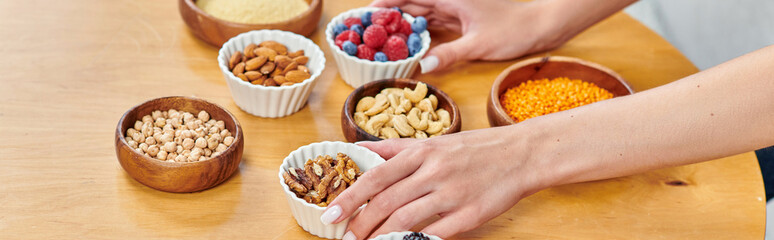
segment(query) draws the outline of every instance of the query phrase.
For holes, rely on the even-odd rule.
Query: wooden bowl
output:
[[[570,57],[554,56],[534,58],[518,62],[512,65],[501,73],[494,82],[487,101],[487,115],[491,127],[508,125],[516,123],[506,112],[500,103],[499,98],[506,90],[529,80],[544,79],[552,79],[560,77],[566,77],[572,79],[578,79],[595,84],[600,87],[610,92],[616,97],[632,94],[633,91],[627,82],[617,74],[604,66],[579,59]]]
[[[366,141],[379,141],[383,139],[372,135],[357,126],[353,118],[355,106],[360,99],[367,96],[374,96],[379,93],[382,89],[394,87],[399,88],[409,87],[413,90],[418,82],[417,80],[399,78],[397,79],[387,79],[370,82],[363,85],[354,90],[347,98],[342,109],[341,120],[341,124],[342,130],[347,141],[351,142]],[[452,99],[446,93],[427,83],[428,90],[428,94],[434,94],[438,99],[438,108],[444,109],[450,113],[452,120],[448,130],[442,133],[445,134],[459,132],[461,128],[461,118],[459,109]]]
[[[170,192],[194,192],[211,188],[221,183],[230,177],[238,167],[242,157],[244,141],[242,130],[240,125],[234,116],[222,107],[200,99],[184,97],[164,97],[147,101],[132,108],[123,115],[116,128],[115,137],[116,152],[119,162],[128,174],[141,183],[155,189]],[[235,140],[222,154],[203,161],[193,162],[167,162],[146,156],[131,148],[124,136],[127,129],[133,126],[134,122],[156,110],[163,111],[173,109],[195,113],[203,110],[209,113],[212,119],[224,121],[227,129],[231,132]]]
[[[323,0],[306,0],[309,5],[309,9],[294,17],[284,21],[265,24],[249,24],[226,21],[215,17],[206,13],[197,6],[193,0],[179,0],[179,11],[184,21],[195,36],[212,45],[219,48],[229,39],[241,33],[253,30],[270,29],[274,29],[288,31],[309,37],[316,28],[321,17]]]

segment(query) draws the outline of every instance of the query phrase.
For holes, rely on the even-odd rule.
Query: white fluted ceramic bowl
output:
[[[360,59],[355,56],[350,56],[335,45],[333,27],[350,17],[359,17],[368,12],[375,12],[382,8],[368,7],[363,7],[350,10],[340,14],[332,19],[327,26],[325,34],[327,41],[338,67],[341,76],[347,84],[355,88],[369,82],[383,79],[402,78],[408,78],[413,74],[422,58],[427,52],[429,48],[431,40],[429,32],[426,30],[420,34],[422,41],[422,50],[413,56],[397,61],[379,62]],[[412,24],[415,18],[405,12],[402,17]]]
[[[277,30],[257,30],[240,34],[224,43],[219,52],[218,61],[219,66],[229,87],[233,100],[243,110],[255,116],[273,118],[283,117],[299,111],[305,104],[316,83],[317,79],[324,69],[326,60],[322,51],[314,42],[298,34]],[[243,51],[245,47],[251,43],[257,44],[269,40],[274,40],[287,46],[289,53],[303,49],[309,60],[306,65],[311,74],[310,78],[302,82],[289,86],[268,87],[249,83],[237,78],[228,68],[228,62],[232,54],[236,51]]]
[[[292,213],[297,222],[303,229],[312,234],[320,237],[332,239],[341,239],[345,233],[346,227],[350,219],[348,219],[336,224],[325,225],[320,221],[320,217],[326,208],[311,204],[300,198],[295,195],[284,181],[282,174],[290,167],[303,169],[305,162],[310,159],[313,159],[321,155],[329,155],[334,158],[339,153],[343,153],[349,156],[358,166],[363,173],[385,162],[385,160],[375,153],[366,148],[350,143],[324,141],[303,146],[292,152],[285,158],[279,169],[278,177],[285,194]]]
[[[394,232],[387,234],[380,235],[372,239],[373,240],[403,240],[403,237],[407,235],[413,233],[409,231],[404,231],[406,232]],[[443,240],[442,238],[432,235],[422,233],[426,236],[431,240]]]

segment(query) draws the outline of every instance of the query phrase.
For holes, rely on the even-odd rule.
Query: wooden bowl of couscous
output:
[[[293,32],[308,37],[314,32],[321,17],[323,0],[179,0],[179,11],[184,21],[194,35],[211,45],[219,47],[231,38],[245,32],[254,30],[273,29]]]
[[[487,103],[487,115],[491,127],[515,124],[530,118],[552,113],[611,98],[632,94],[633,90],[623,78],[611,70],[598,64],[571,57],[549,56],[529,59],[515,63],[498,76],[491,88]]]

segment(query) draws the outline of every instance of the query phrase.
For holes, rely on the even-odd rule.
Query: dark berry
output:
[[[357,57],[361,59],[364,59],[372,61],[374,60],[374,56],[377,51],[374,49],[364,44],[361,44],[357,46]]]
[[[345,41],[342,46],[343,50],[348,54],[354,56],[357,54],[358,49],[356,45],[353,42],[349,41]]]
[[[409,234],[408,234],[403,237],[403,240],[429,240],[429,237],[421,233],[417,232],[413,232]]]
[[[424,32],[427,28],[427,21],[424,17],[420,16],[416,18],[415,18],[414,22],[411,26],[412,31],[416,33],[420,33]]]
[[[382,52],[376,52],[374,56],[374,61],[383,62],[389,61],[388,60],[387,55]]]
[[[409,56],[413,56],[417,53],[419,53],[422,49],[422,41],[420,36],[416,33],[412,33],[409,37],[407,43],[409,52]]]
[[[346,25],[348,29],[351,28],[352,25],[357,24],[361,24],[362,26],[361,19],[357,17],[351,17],[344,20],[344,24]]]
[[[361,16],[361,23],[364,28],[366,28],[372,24],[371,20],[372,14],[372,12],[367,12]]]
[[[361,39],[359,35],[354,31],[350,30],[345,30],[347,31],[344,31],[335,38],[335,44],[339,47],[341,48],[343,43],[346,41],[350,41],[356,45],[361,43]]]
[[[364,31],[364,28],[359,24],[355,24],[351,26],[349,30],[355,31],[357,33],[362,36]]]
[[[344,24],[336,24],[333,28],[334,36],[338,36],[341,32],[348,30],[347,26]]]
[[[403,41],[400,37],[392,36],[387,41],[382,49],[382,50],[387,56],[390,61],[396,61],[404,59],[408,57],[408,49],[405,41]]]
[[[391,9],[397,10],[402,16],[403,12],[399,7],[398,7],[392,7]]]
[[[383,26],[377,24],[373,24],[364,30],[363,37],[363,42],[367,45],[372,48],[377,49],[382,47],[386,41],[388,37],[387,33]]]

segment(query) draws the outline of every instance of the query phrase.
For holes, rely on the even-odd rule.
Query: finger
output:
[[[393,212],[380,228],[375,231],[371,236],[372,237],[387,233],[405,231],[425,220],[433,216],[448,210],[448,206],[443,206],[444,200],[439,195],[431,193],[407,204]]]
[[[471,34],[466,34],[461,37],[453,41],[441,44],[429,50],[426,57],[420,61],[420,66],[423,74],[444,69],[456,62],[460,60],[466,60],[470,58],[475,58],[475,55],[471,54],[476,45]]]
[[[435,0],[375,0],[368,6],[375,7],[398,7],[403,8],[403,6],[407,4],[411,4],[420,5],[426,7],[431,7],[435,5]]]
[[[366,206],[348,225],[349,230],[357,236],[368,236],[383,220],[388,218],[395,210],[418,199],[430,192],[430,185],[420,183],[427,182],[415,174],[405,179],[398,182],[376,195]]]
[[[410,3],[399,6],[402,11],[416,17],[417,16],[424,16],[428,15],[432,12],[432,8],[422,5]]]
[[[416,139],[400,138],[398,139],[389,139],[380,141],[372,142],[367,141],[356,143],[359,145],[365,147],[374,152],[378,154],[387,161],[402,151],[407,147],[411,146],[412,144],[416,143]]]
[[[422,159],[414,157],[403,157],[392,161],[388,161],[380,165],[365,172],[353,185],[349,187],[332,201],[329,206],[323,214],[320,220],[324,223],[338,223],[347,218],[363,204],[374,196],[388,187],[412,174],[421,165]],[[400,154],[395,157],[399,157]]]
[[[445,215],[440,219],[428,226],[424,228],[421,232],[437,236],[443,239],[449,238],[459,233],[469,231],[477,227],[482,224],[481,219],[477,217],[479,213],[473,208],[464,208],[457,211]]]

